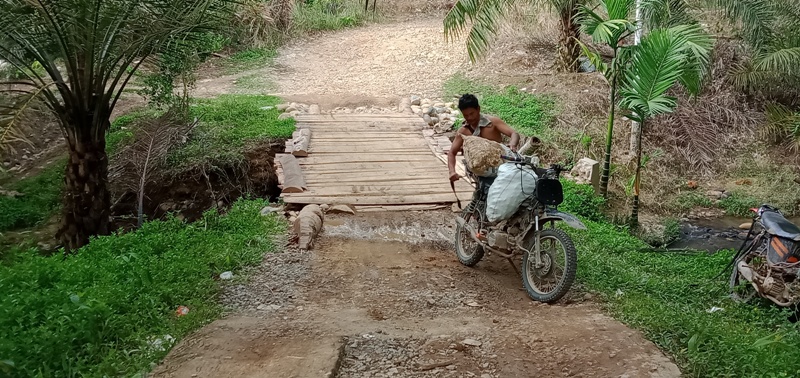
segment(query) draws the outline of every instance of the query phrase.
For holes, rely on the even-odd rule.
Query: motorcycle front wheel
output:
[[[535,257],[535,238],[530,238],[525,248],[528,252],[524,252],[522,264],[522,278],[525,289],[530,298],[539,302],[550,303],[556,302],[568,292],[575,279],[577,267],[577,252],[571,239],[564,231],[557,229],[547,229],[540,232],[541,263],[537,265]]]
[[[484,256],[485,251],[481,245],[475,241],[464,227],[458,225],[456,228],[454,244],[457,257],[462,264],[469,267],[475,266]],[[476,230],[480,228],[480,215],[471,202],[469,206],[463,210],[461,216],[464,220],[466,224],[470,224]]]

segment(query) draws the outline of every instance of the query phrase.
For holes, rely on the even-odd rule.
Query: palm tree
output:
[[[451,40],[466,32],[470,23],[466,41],[468,54],[473,62],[484,56],[488,49],[492,39],[496,36],[500,22],[511,8],[518,4],[523,4],[517,0],[458,0],[445,17],[444,22],[444,28],[445,36]],[[577,42],[579,35],[579,28],[575,21],[579,6],[586,0],[553,0],[539,1],[525,2],[532,5],[545,5],[558,14],[561,29],[559,39],[557,67],[559,71],[572,72],[578,71],[577,59],[580,53],[580,49]]]
[[[0,92],[22,100],[0,107],[0,144],[10,141],[5,137],[15,135],[17,117],[33,100],[42,101],[59,121],[70,154],[66,168],[63,214],[57,236],[67,251],[73,251],[88,243],[91,236],[109,233],[110,194],[107,187],[108,165],[105,136],[110,124],[109,118],[125,86],[143,62],[170,47],[168,43],[189,40],[199,33],[216,28],[228,13],[233,0],[3,0],[0,5],[0,59],[11,65],[22,79],[0,84]]]
[[[798,105],[797,97],[800,84],[800,69],[797,63],[800,59],[800,6],[800,2],[792,0],[705,0],[712,5],[721,9],[729,19],[733,21],[735,28],[747,45],[749,58],[732,72],[733,82],[739,87],[749,92],[762,92],[769,97]]]
[[[688,5],[685,0],[640,0],[637,5],[637,0],[600,0],[595,7],[581,6],[578,17],[582,33],[590,35],[594,43],[606,45],[612,49],[612,55],[610,64],[604,63],[599,54],[591,51],[585,45],[580,44],[584,53],[601,73],[603,73],[610,86],[610,100],[606,134],[606,145],[600,184],[600,195],[607,197],[610,174],[613,131],[617,101],[617,92],[619,81],[628,62],[630,55],[628,50],[633,46],[625,46],[625,40],[633,34],[644,29],[664,28],[676,25],[695,23],[689,14]],[[638,25],[635,20],[630,20],[631,11],[638,5],[642,22]]]
[[[635,227],[638,223],[639,200],[642,162],[641,142],[647,119],[662,114],[672,112],[676,106],[676,99],[665,94],[678,82],[692,95],[698,94],[710,61],[710,52],[713,45],[712,39],[697,25],[681,25],[670,28],[653,30],[636,46],[632,47],[630,65],[626,70],[621,88],[621,97],[620,106],[628,111],[630,118],[640,123],[642,130],[637,141],[637,164],[634,178],[633,201],[631,224]]]

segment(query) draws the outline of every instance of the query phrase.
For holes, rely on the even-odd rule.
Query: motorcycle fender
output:
[[[540,218],[540,224],[544,224],[549,221],[555,220],[564,222],[571,227],[580,230],[586,230],[587,228],[578,218],[570,214],[562,212],[556,210],[546,211],[545,217]]]

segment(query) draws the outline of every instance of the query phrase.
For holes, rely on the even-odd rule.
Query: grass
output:
[[[236,52],[230,56],[224,64],[228,73],[232,73],[250,70],[271,65],[277,55],[277,50],[273,48],[250,48]]]
[[[61,160],[44,169],[37,175],[25,178],[6,186],[5,190],[17,191],[23,195],[19,197],[0,196],[0,232],[35,226],[43,222],[55,213],[60,207],[64,181],[65,160]]]
[[[479,98],[482,112],[494,115],[500,118],[512,127],[523,136],[536,136],[542,139],[549,131],[555,116],[555,100],[547,96],[535,95],[522,91],[512,86],[499,91],[487,85],[473,82],[461,74],[456,74],[445,82],[442,89],[444,98],[451,98],[466,93],[476,94]]]
[[[31,251],[18,257],[12,266],[0,266],[0,368],[9,368],[6,377],[46,376],[59,377],[131,376],[149,370],[149,364],[162,358],[167,352],[151,347],[150,339],[170,335],[177,339],[217,317],[221,310],[215,299],[221,288],[215,278],[222,272],[258,263],[265,252],[274,250],[271,236],[285,231],[285,222],[280,216],[260,216],[259,210],[268,203],[262,200],[239,200],[224,217],[210,210],[199,222],[185,224],[175,219],[150,222],[135,232],[98,238],[66,260],[62,256],[42,257]],[[181,304],[191,309],[187,316],[177,317],[174,312]]]
[[[598,292],[608,310],[619,320],[642,331],[645,336],[674,357],[685,375],[695,377],[800,377],[800,360],[796,359],[800,344],[800,333],[797,326],[787,321],[790,312],[764,302],[737,304],[727,297],[727,273],[719,278],[714,278],[727,264],[733,252],[729,251],[715,254],[680,255],[676,254],[639,252],[646,244],[628,233],[626,229],[604,222],[584,218],[588,231],[568,230],[579,251],[578,280],[591,290]],[[576,191],[577,186],[566,185],[564,211],[575,211],[575,203],[589,204],[591,192],[585,189],[583,193]],[[725,310],[712,313],[706,311],[715,306]],[[589,211],[589,207],[581,204],[582,213]]]
[[[307,0],[298,3],[294,10],[293,21],[293,27],[296,33],[305,33],[323,31],[332,31],[362,25],[366,20],[362,5],[359,1],[351,0]]]
[[[278,120],[279,111],[273,107],[281,102],[277,97],[254,95],[223,95],[213,99],[196,100],[189,112],[201,120],[200,125],[193,130],[188,143],[171,154],[169,160],[174,168],[183,169],[194,166],[210,167],[240,164],[244,159],[244,152],[247,144],[274,139],[290,138],[294,129],[294,119]]]

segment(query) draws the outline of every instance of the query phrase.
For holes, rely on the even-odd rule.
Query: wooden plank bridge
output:
[[[446,158],[440,146],[429,144],[435,139],[423,134],[426,124],[414,114],[302,114],[296,116],[297,136],[304,129],[310,129],[310,141],[305,149],[309,156],[297,158],[305,185],[304,190],[293,193],[283,192],[283,201],[289,204],[344,204],[362,207],[387,207],[407,205],[438,205],[454,203],[456,199],[449,184]],[[456,191],[460,200],[465,203],[471,199],[473,188],[466,180],[459,180],[456,184]],[[291,152],[292,142],[287,142],[287,153]]]

